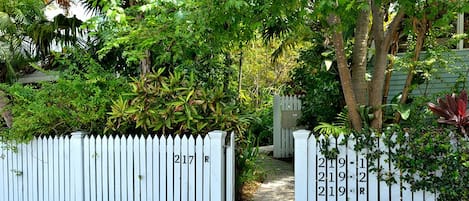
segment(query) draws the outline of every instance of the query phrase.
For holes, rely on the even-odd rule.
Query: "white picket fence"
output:
[[[158,201],[187,201],[193,200],[202,201],[218,201],[223,200],[234,201],[234,134],[229,135],[229,144],[225,145],[226,132],[214,131],[203,137],[199,136],[149,137],[126,137],[88,136],[81,132],[73,132],[71,137],[40,137],[27,144],[19,144],[16,151],[0,149],[0,201]]]
[[[298,129],[297,125],[297,121],[301,116],[301,106],[302,104],[300,98],[297,96],[282,96],[274,95],[274,106],[273,111],[274,115],[273,120],[273,141],[274,145],[273,156],[276,158],[284,158],[293,157],[294,149],[294,144],[293,131]]]
[[[380,159],[376,161],[382,169],[381,175],[394,175],[395,184],[389,185],[384,181],[379,179],[378,174],[369,170],[366,155],[366,151],[358,152],[354,151],[355,144],[354,140],[349,140],[343,145],[340,144],[345,137],[341,134],[337,139],[331,136],[329,139],[332,147],[337,147],[339,151],[339,155],[333,159],[327,159],[320,151],[320,142],[326,137],[322,136],[316,139],[308,130],[299,130],[294,132],[295,142],[295,200],[310,201],[379,201],[432,201],[436,200],[436,195],[431,193],[422,191],[412,192],[409,184],[405,183],[399,179],[399,170],[395,168],[392,163],[389,163],[387,155],[382,155]],[[382,140],[379,140],[378,144],[379,150],[389,153],[389,149],[383,145]]]

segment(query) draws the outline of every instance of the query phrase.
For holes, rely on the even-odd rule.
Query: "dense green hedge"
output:
[[[62,135],[77,130],[92,131],[95,133],[102,133],[106,125],[107,117],[112,101],[117,99],[119,95],[129,87],[126,80],[122,78],[117,78],[114,74],[103,72],[97,74],[88,74],[69,76],[63,76],[55,82],[47,82],[31,85],[13,84],[15,85],[1,85],[0,88],[7,93],[10,98],[10,104],[6,109],[11,110],[13,117],[13,124],[11,129],[5,128],[0,133],[4,140],[25,141],[30,140],[33,136],[44,135]]]

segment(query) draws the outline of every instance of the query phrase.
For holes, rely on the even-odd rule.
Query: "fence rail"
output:
[[[47,201],[51,200],[62,201],[112,201],[199,200],[225,200],[230,201],[234,200],[234,134],[230,135],[229,144],[225,145],[226,132],[214,131],[203,137],[199,136],[149,137],[126,137],[88,136],[81,132],[74,132],[71,137],[46,137],[36,138],[28,144],[19,144],[16,151],[9,149],[0,149],[0,201]]]
[[[298,130],[297,121],[301,116],[301,108],[302,104],[299,96],[282,96],[274,95],[274,106],[273,111],[274,115],[273,120],[273,133],[274,139],[273,141],[274,145],[273,156],[276,158],[284,158],[293,157],[294,149],[294,139],[292,134],[294,130]]]
[[[412,192],[409,184],[405,183],[399,179],[399,171],[390,163],[386,154],[376,161],[382,169],[380,174],[393,175],[397,183],[389,185],[384,181],[380,180],[377,173],[370,171],[369,162],[366,157],[366,151],[358,152],[354,150],[355,144],[355,140],[349,140],[345,143],[339,143],[344,140],[344,136],[340,134],[339,138],[329,137],[330,146],[335,147],[339,150],[339,154],[334,159],[328,159],[321,153],[320,148],[322,140],[327,138],[323,136],[316,138],[310,131],[304,130],[299,130],[294,132],[295,144],[295,200],[314,201],[367,201],[432,201],[436,200],[436,195],[431,193],[422,191]],[[377,141],[380,150],[388,154],[389,149],[383,145],[382,140]]]

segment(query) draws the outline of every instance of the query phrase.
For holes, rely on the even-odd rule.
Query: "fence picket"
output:
[[[91,156],[90,149],[90,138],[89,136],[85,136],[83,140],[84,147],[83,152],[84,160],[83,158],[84,166],[84,177],[85,189],[84,196],[85,200],[91,200],[91,185],[90,177],[91,179],[90,165],[91,159],[90,154]],[[59,199],[62,200],[62,199],[63,198]]]
[[[133,139],[130,135],[127,139],[126,146],[126,153],[127,151],[126,159],[127,173],[126,190],[127,196],[126,200],[133,201],[134,199],[134,176],[133,171],[134,165],[134,154]]]
[[[145,160],[146,164],[145,169],[146,174],[145,185],[144,191],[146,192],[144,201],[150,201],[155,200],[153,197],[153,191],[158,191],[158,189],[154,189],[153,184],[153,174],[154,170],[153,168],[153,164],[155,161],[153,159],[153,147],[154,147],[152,139],[149,135],[145,140],[145,145],[146,145],[144,153],[146,154],[146,158]]]
[[[46,137],[44,143],[45,143],[45,147],[44,162],[44,200],[52,200],[52,197],[49,196],[53,193],[51,187],[52,182],[50,180],[52,176],[51,173],[52,173],[51,168],[52,168],[51,163],[52,159],[51,154],[52,154],[50,149],[52,148],[50,142],[50,136]]]
[[[195,187],[196,189],[196,200],[203,200],[204,190],[205,171],[204,164],[204,148],[203,139],[200,135],[196,137],[195,152],[196,157],[195,155],[196,163],[195,161],[196,167],[196,171],[200,174],[196,174],[196,178],[195,178],[197,182]]]
[[[115,154],[115,138],[111,136],[109,136],[108,139],[108,152],[107,150],[108,156],[108,172],[109,170],[108,179],[108,194],[109,200],[116,200],[115,181],[116,178],[120,176],[121,175],[116,175],[115,172],[116,165],[113,163],[116,161]]]
[[[19,186],[19,180],[14,177],[18,177],[17,176],[19,169],[18,170],[19,162],[19,154],[12,152],[13,158],[13,164],[11,168],[11,177],[13,181],[13,201],[18,201],[19,199],[19,191],[20,193]]]
[[[412,198],[412,195],[413,193],[411,189],[411,185],[407,182],[402,181],[402,178],[401,179],[401,186],[402,198],[406,198],[408,197]],[[405,135],[405,139],[409,139],[409,135],[407,132]],[[400,173],[400,177],[404,177],[403,176],[402,173]]]
[[[47,179],[47,189],[48,187],[47,197],[43,199],[48,200],[54,200],[53,194],[54,195],[55,194],[54,191],[54,184],[53,186],[54,180],[54,155],[52,141],[52,137],[48,136],[50,137],[47,137],[47,157],[46,166],[48,178]]]
[[[2,143],[0,143],[0,163],[1,161],[0,168],[0,178],[4,178],[0,181],[0,185],[4,186],[2,187],[4,188],[0,188],[0,198],[3,200],[7,200],[8,192],[8,188],[7,184],[8,178],[6,174],[7,170],[5,167],[8,161],[6,160],[8,159],[6,153],[4,146],[6,146]]]
[[[128,174],[130,174],[130,170],[128,169],[128,165],[129,161],[127,160],[128,156],[127,155],[132,153],[129,153],[127,145],[128,141],[128,137],[124,137],[120,139],[120,149],[121,153],[120,158],[120,164],[121,170],[120,170],[122,175],[120,180],[121,198],[119,198],[123,201],[128,199],[128,193],[129,195],[128,188],[128,183],[132,181],[127,178],[129,178]]]
[[[187,200],[191,201],[195,201],[196,199],[196,187],[198,184],[196,183],[197,179],[196,175],[199,174],[200,176],[201,172],[199,171],[198,173],[196,168],[197,160],[196,162],[197,157],[196,152],[196,147],[195,140],[193,135],[191,135],[188,140],[188,154],[189,156],[193,156],[192,160],[189,164],[188,169],[188,185],[187,183],[188,189],[188,196]]]
[[[160,146],[159,142],[160,142],[159,138],[157,136],[151,139],[152,143],[152,149],[153,147],[152,154],[152,167],[150,173],[150,174],[154,174],[151,176],[152,180],[153,187],[149,189],[151,189],[151,195],[152,195],[149,201],[157,200],[160,198],[157,196],[160,191],[160,184],[158,178],[160,178]]]
[[[322,154],[320,147],[324,143],[325,137],[321,135],[318,139],[318,149],[316,150],[317,160],[317,187],[315,192],[317,192],[317,200],[320,201],[325,201],[327,200],[326,195],[327,197],[327,164],[326,160],[327,161],[326,157]]]
[[[393,183],[390,188],[390,200],[400,200],[401,198],[400,187],[399,183],[400,185],[399,169],[397,169],[394,164],[395,163],[390,162],[387,164],[389,164],[390,172],[389,177],[392,177],[396,183]],[[397,145],[396,146],[389,149],[390,154],[391,153],[395,153],[398,148]],[[395,142],[397,138],[397,134],[391,134],[391,141]],[[390,161],[394,160],[390,158]]]
[[[167,158],[166,151],[167,143],[167,139],[165,136],[161,136],[160,143],[160,171],[159,175],[160,175],[159,179],[160,193],[160,199],[158,199],[162,201],[167,200],[166,195],[168,194],[167,189],[167,185],[166,181],[168,176],[167,177],[166,170]]]
[[[435,194],[434,194],[430,192],[425,192],[425,201],[435,201],[436,199]]]
[[[326,160],[326,165],[327,173],[326,177],[327,181],[327,187],[326,191],[327,199],[330,200],[336,200],[337,194],[337,184],[336,186],[337,180],[337,162],[336,158],[334,158]],[[330,143],[330,147],[335,148],[337,148],[337,144],[336,139],[334,136],[330,135],[328,139],[327,139]]]
[[[62,146],[63,150],[62,166],[64,169],[62,173],[63,175],[63,185],[61,188],[63,191],[63,199],[66,200],[70,200],[70,188],[69,190],[70,182],[70,162],[69,164],[70,158],[70,144],[68,136],[61,136]]]
[[[95,152],[96,168],[96,194],[96,201],[103,201],[103,177],[104,177],[102,173],[103,173],[103,151],[102,153],[103,147],[102,149],[103,143],[103,139],[99,135],[96,139],[96,148]]]
[[[33,201],[34,194],[35,190],[34,188],[35,186],[33,185],[35,174],[34,176],[33,169],[33,165],[34,161],[33,157],[33,153],[35,153],[34,148],[35,147],[31,144],[34,142],[29,142],[26,147],[28,147],[27,156],[27,178],[28,190],[28,194],[26,200]],[[1,157],[1,149],[0,151],[0,159]],[[0,172],[2,166],[0,164]],[[61,167],[59,165],[59,171]],[[0,189],[0,193],[2,193],[1,191]],[[2,177],[0,177],[0,178],[4,178]],[[1,176],[1,172],[0,174]]]
[[[145,175],[143,174],[142,169],[142,156],[140,153],[140,149],[143,145],[144,148],[144,145],[140,144],[140,139],[136,136],[132,139],[134,151],[133,152],[134,160],[133,165],[134,173],[133,177],[134,183],[133,196],[135,201],[141,201],[142,193],[142,183]]]
[[[310,135],[307,144],[308,142],[308,147],[306,151],[307,156],[304,158],[307,158],[307,166],[311,168],[308,168],[308,172],[307,183],[310,188],[308,188],[308,200],[312,200],[316,199],[316,195],[313,193],[309,193],[311,192],[315,192],[316,190],[316,180],[314,179],[309,179],[312,178],[316,178],[317,172],[316,166],[317,162],[316,161],[317,143],[316,139],[314,135]],[[308,134],[309,136],[309,131]]]
[[[116,138],[118,137],[114,138],[115,146],[114,144],[115,153],[114,155],[115,159],[114,163],[115,177],[115,201],[119,201],[123,200],[122,188],[124,179],[122,169],[122,162],[124,154],[122,150],[122,138]]]
[[[390,196],[390,189],[387,183],[382,179],[380,178],[385,178],[385,177],[389,172],[389,167],[390,167],[388,162],[389,160],[388,154],[389,152],[388,148],[384,145],[385,135],[386,134],[382,134],[379,138],[378,147],[379,145],[379,150],[383,153],[380,158],[379,163],[380,171],[378,175],[380,175],[378,178],[379,184],[380,200],[389,200]]]
[[[368,165],[368,199],[371,200],[379,200],[379,195],[380,191],[379,190],[379,186],[374,184],[378,184],[378,175],[377,171],[371,171],[370,169],[370,165]],[[370,164],[373,162],[378,165],[379,159],[378,159],[374,161],[369,161],[366,163]],[[376,138],[376,134],[374,133],[371,134],[372,139],[374,139]],[[374,143],[379,145],[379,142],[375,141]]]
[[[14,190],[12,189],[13,187],[13,181],[11,177],[11,167],[13,162],[13,158],[11,154],[12,154],[11,150],[7,150],[6,156],[7,160],[5,168],[6,172],[5,172],[7,180],[7,183],[6,187],[8,188],[7,193],[7,200],[13,199],[13,194]]]
[[[203,171],[204,176],[203,181],[203,200],[206,201],[210,201],[210,191],[211,185],[210,187],[211,175],[211,162],[210,162],[212,159],[210,154],[211,152],[211,147],[206,145],[210,144],[210,136],[206,136],[203,141],[204,141],[203,152],[203,167],[204,173]]]
[[[181,181],[180,196],[181,194],[180,200],[188,200],[188,194],[189,190],[188,186],[189,170],[188,168],[191,162],[191,157],[188,153],[188,140],[186,136],[182,136],[181,143],[181,170]]]
[[[59,147],[58,144],[59,142],[58,137],[54,137],[52,140],[53,152],[53,168],[54,181],[53,190],[53,200],[59,200],[59,184],[60,176],[59,172],[60,168],[59,163],[59,154],[60,150],[57,148]],[[26,150],[28,149],[23,149]]]
[[[418,191],[413,193],[413,201],[425,201],[424,196],[424,192],[420,190],[421,191]]]
[[[226,200],[235,200],[235,148],[236,150],[235,136],[234,132],[231,132],[229,141],[228,146],[226,149],[226,169],[225,167],[226,182],[225,186],[226,192]]]
[[[174,188],[173,191],[174,200],[177,201],[177,200],[181,200],[181,170],[182,168],[183,156],[181,152],[182,149],[181,140],[180,136],[176,136],[174,140],[174,155],[173,162],[174,166],[173,183]]]
[[[89,180],[90,184],[90,200],[92,201],[96,201],[97,197],[96,188],[97,190],[97,181],[96,168],[97,170],[96,163],[97,162],[96,159],[97,155],[96,150],[96,138],[90,137],[89,142],[89,152],[85,160],[89,160],[89,172],[90,176]]]
[[[167,167],[167,200],[169,201],[174,200],[174,168],[174,139],[170,137],[168,137],[167,142],[166,152],[167,154],[167,159],[166,163]]]
[[[26,200],[28,199],[28,195],[30,191],[28,183],[29,183],[28,179],[29,179],[30,172],[28,170],[28,165],[29,147],[31,147],[26,145],[26,144],[21,144],[21,160],[22,158],[21,165],[21,169],[22,175],[20,179],[21,179],[22,187],[22,192],[20,192],[21,196],[22,196],[20,200]]]
[[[347,193],[346,195],[347,187],[347,144],[342,144],[345,139],[344,135],[340,135],[337,139],[336,143],[339,153],[337,157],[337,190],[336,188],[337,194],[337,201],[347,201]]]
[[[105,201],[109,200],[109,171],[108,159],[109,139],[107,136],[103,136],[102,139],[102,143],[101,158],[100,158],[102,162],[101,164],[102,166],[102,197],[103,201]]]
[[[357,190],[358,196],[357,200],[366,200],[369,198],[367,197],[368,191],[368,162],[366,158],[366,156],[367,150],[365,149],[357,155]]]
[[[348,140],[347,143],[347,187],[346,191],[347,197],[350,201],[357,201],[357,177],[358,179],[357,170],[357,157],[356,152],[354,149],[356,141],[355,136],[352,134],[350,137],[351,140]]]
[[[38,182],[39,190],[38,188],[39,195],[38,200],[40,201],[44,201],[44,156],[44,149],[45,151],[44,144],[44,137],[42,137],[38,142]],[[66,168],[67,170],[67,167]]]
[[[141,136],[139,140],[140,144],[139,151],[140,159],[141,167],[140,165],[141,177],[141,186],[140,190],[141,192],[141,196],[140,200],[146,201],[148,196],[147,184],[149,180],[150,181],[151,181],[149,177],[148,178],[147,170],[148,164],[146,163],[150,161],[147,159],[146,150],[146,145],[147,147],[146,141],[144,136]]]

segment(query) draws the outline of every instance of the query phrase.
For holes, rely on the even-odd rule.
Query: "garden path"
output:
[[[272,158],[272,146],[267,147],[261,147],[260,150],[261,153],[259,161],[261,166],[266,171],[266,177],[263,183],[259,187],[257,191],[253,197],[253,201],[294,201],[294,175],[292,159],[288,160],[279,160]]]

